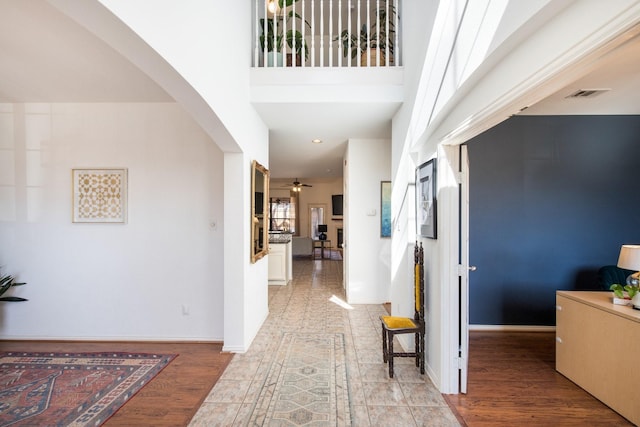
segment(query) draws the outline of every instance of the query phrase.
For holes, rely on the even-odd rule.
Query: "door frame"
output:
[[[464,188],[468,189],[468,173],[460,173],[468,166],[466,146],[455,145],[440,145],[438,149],[438,165],[439,213],[452,220],[443,222],[441,246],[440,276],[442,307],[448,308],[441,313],[441,323],[440,328],[442,336],[440,353],[442,366],[440,392],[448,394],[465,393],[468,361],[468,254],[468,194],[464,195]],[[451,191],[443,191],[444,187]]]
[[[476,269],[470,266],[469,259],[469,162],[467,146],[463,144],[459,146],[459,191],[460,209],[459,222],[460,226],[459,255],[459,296],[460,300],[459,325],[459,358],[460,376],[459,380],[460,392],[466,394],[467,390],[469,349],[469,274]]]
[[[441,336],[440,345],[441,380],[440,389],[441,393],[448,394],[459,394],[459,329],[460,325],[458,284],[459,280],[458,272],[459,252],[459,223],[457,219],[459,214],[459,204],[457,175],[459,150],[457,145],[438,145],[438,156],[437,176],[438,184],[438,214],[452,220],[440,222],[439,232],[440,252],[440,277],[441,307],[439,328]]]

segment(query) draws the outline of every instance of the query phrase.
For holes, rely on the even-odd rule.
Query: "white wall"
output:
[[[225,153],[224,174],[224,212],[227,224],[224,230],[224,254],[239,254],[235,257],[228,256],[224,263],[225,303],[224,330],[225,350],[243,352],[248,348],[268,313],[267,291],[268,279],[265,257],[254,264],[249,263],[250,225],[250,166],[253,159],[268,167],[268,129],[249,101],[250,85],[249,81],[251,40],[251,2],[227,2],[222,10],[220,1],[196,0],[187,2],[157,1],[152,4],[146,1],[123,2],[110,0],[82,1],[50,0],[56,5],[112,46],[155,80],[198,122]],[[106,9],[123,22],[115,22]],[[233,42],[229,43],[231,33]]]
[[[30,301],[22,303],[3,303],[0,310],[0,330],[2,338],[89,339],[217,340],[223,339],[223,214],[222,205],[223,155],[213,142],[177,104],[4,104],[0,104],[0,156],[3,172],[0,177],[0,261],[6,271],[29,283],[18,292]],[[128,169],[128,220],[126,224],[75,224],[71,222],[72,197],[71,168],[123,167]],[[183,304],[190,314],[183,315]]]
[[[389,301],[390,289],[391,238],[380,238],[380,225],[381,181],[391,181],[391,141],[385,140],[349,139],[347,147],[346,158],[348,171],[345,175],[345,214],[344,218],[345,228],[346,251],[345,262],[349,264],[345,269],[345,282],[348,302],[352,304],[377,304]]]

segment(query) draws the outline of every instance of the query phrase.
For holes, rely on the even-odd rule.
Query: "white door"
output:
[[[448,189],[448,191],[438,191],[438,213],[452,220],[442,222],[439,230],[446,239],[442,243],[441,273],[440,278],[445,286],[442,290],[442,303],[444,308],[437,319],[432,319],[431,323],[443,331],[442,340],[443,357],[441,391],[447,394],[467,393],[468,346],[469,338],[468,332],[469,322],[468,317],[469,259],[469,196],[468,159],[466,146],[443,145],[438,152],[438,171],[439,189]]]
[[[459,285],[460,312],[459,317],[460,338],[459,349],[460,370],[459,383],[461,393],[467,393],[469,333],[469,273],[475,270],[475,267],[469,265],[469,167],[467,145],[461,145],[459,155],[459,189],[460,211],[459,221],[460,233],[459,251],[460,257],[459,268],[460,272]]]

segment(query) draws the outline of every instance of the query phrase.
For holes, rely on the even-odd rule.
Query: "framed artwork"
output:
[[[385,238],[391,237],[391,181],[381,181],[381,204],[380,213],[381,211],[380,237]]]
[[[416,211],[417,231],[419,236],[433,239],[437,239],[437,211],[436,188],[436,159],[432,159],[419,166],[416,170]]]
[[[77,223],[125,223],[127,216],[127,169],[72,169],[73,203],[73,215],[72,222]]]

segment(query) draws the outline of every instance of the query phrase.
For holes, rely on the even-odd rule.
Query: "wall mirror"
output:
[[[268,230],[267,226],[268,222],[268,203],[269,173],[266,168],[254,160],[252,163],[251,174],[252,172],[251,181],[251,262],[253,263],[265,256],[268,252]]]

